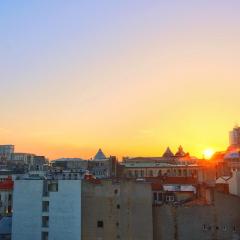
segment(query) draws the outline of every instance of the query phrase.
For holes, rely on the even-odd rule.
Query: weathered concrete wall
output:
[[[82,202],[82,240],[112,240],[116,239],[133,240],[150,240],[153,238],[152,231],[152,206],[151,185],[129,181],[124,181],[120,183],[114,183],[108,179],[99,184],[93,184],[85,182],[83,183]],[[103,221],[103,227],[98,227],[98,221]]]
[[[33,180],[29,181],[25,180],[16,180],[15,183],[15,187],[13,195],[13,210],[12,233],[12,240],[41,240],[41,236],[42,224],[41,220],[42,216],[42,203],[43,181],[39,180]]]
[[[214,197],[214,204],[210,206],[204,206],[178,207],[176,208],[169,205],[164,205],[160,207],[153,207],[154,240],[225,240],[233,240],[240,239],[240,198],[230,195],[215,192]],[[204,231],[204,224],[206,228]]]
[[[58,192],[50,192],[49,197],[49,240],[81,240],[81,180],[58,180]]]
[[[152,216],[152,193],[150,185],[142,183],[129,182],[123,181],[120,187],[120,205],[122,205],[120,212],[120,218],[121,226],[120,224],[121,235],[121,239],[129,239],[144,240],[153,238],[152,231],[153,233]]]

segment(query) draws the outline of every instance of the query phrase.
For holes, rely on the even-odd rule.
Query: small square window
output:
[[[97,224],[98,229],[99,228],[103,228],[104,226],[104,225],[103,221],[98,221]]]

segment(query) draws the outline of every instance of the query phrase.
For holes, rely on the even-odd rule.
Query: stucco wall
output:
[[[49,240],[81,240],[81,180],[58,180],[58,192],[50,192],[49,197]]]
[[[82,240],[112,240],[116,239],[137,240],[141,240],[152,239],[152,207],[151,185],[129,181],[122,181],[121,184],[106,180],[99,184],[83,183],[82,206],[82,217],[83,221],[82,226]],[[102,221],[104,225],[102,228],[97,226],[97,221]]]
[[[12,240],[41,240],[42,219],[42,203],[43,181],[39,180],[30,180],[32,181],[24,180],[15,180],[15,186],[13,194],[13,209],[12,234]]]
[[[176,208],[169,205],[164,205],[160,207],[154,207],[153,210],[154,240],[225,240],[233,240],[240,239],[240,198],[235,196],[215,192],[214,197],[214,204],[210,206],[203,206],[179,207]],[[206,230],[202,229],[205,224]],[[234,225],[236,229],[236,233],[234,230]]]

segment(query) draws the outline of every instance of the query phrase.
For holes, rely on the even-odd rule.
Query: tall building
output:
[[[230,146],[240,146],[240,127],[236,126],[232,131],[231,130],[229,134]]]
[[[30,179],[15,180],[13,200],[12,240],[113,240],[126,239],[137,240],[142,240],[153,239],[152,222],[152,200],[151,185],[147,183],[137,182],[128,180],[119,182],[111,179],[105,180],[98,180],[94,179],[84,180],[47,180],[30,178]]]
[[[120,240],[118,239],[127,240],[153,240],[152,213],[152,202],[151,185],[147,183],[131,181],[129,180],[116,181],[112,180],[100,180],[98,183],[86,182],[85,180],[82,184],[82,240]]]
[[[0,159],[10,160],[11,158],[11,156],[14,152],[14,145],[0,145]]]
[[[81,180],[55,180],[27,179],[25,180],[16,180],[15,182],[13,198],[13,205],[14,211],[12,225],[12,240],[67,240],[81,240]]]

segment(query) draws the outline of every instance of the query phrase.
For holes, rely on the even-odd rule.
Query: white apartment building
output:
[[[56,180],[27,179],[23,180],[16,180],[15,183],[13,197],[13,209],[12,236],[12,240],[81,240],[81,180]]]

